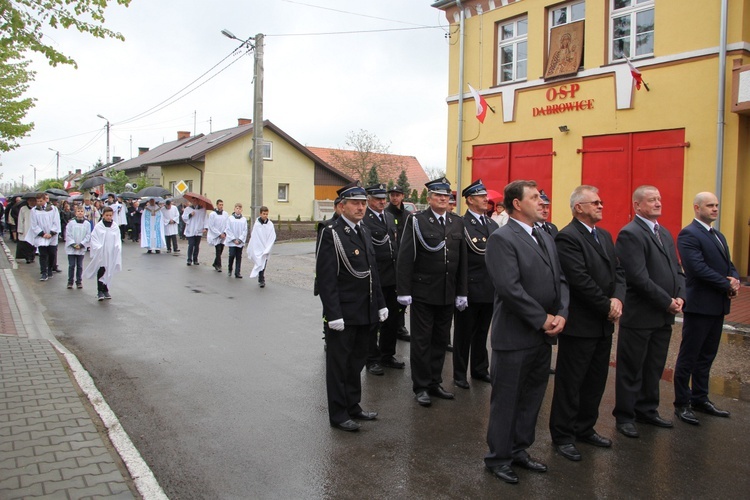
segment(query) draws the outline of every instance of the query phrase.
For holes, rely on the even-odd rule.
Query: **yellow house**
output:
[[[179,132],[177,141],[162,145],[135,158],[118,164],[117,168],[125,171],[131,177],[143,171],[154,183],[166,187],[178,198],[184,191],[198,192],[213,200],[223,199],[227,210],[231,211],[234,203],[239,202],[243,204],[245,214],[250,214],[251,200],[250,189],[252,178],[252,137],[253,127],[249,120],[240,119],[237,127],[191,137],[187,133]],[[325,189],[328,185],[340,187],[351,180],[323,161],[267,119],[264,124],[263,205],[268,206],[272,219],[293,220],[299,216],[302,220],[309,220],[316,215],[314,211],[317,190]]]
[[[615,233],[632,218],[631,192],[641,184],[653,184],[661,191],[664,207],[661,221],[674,235],[693,218],[692,200],[699,191],[715,191],[721,202],[720,228],[729,241],[735,263],[742,274],[747,275],[749,250],[750,186],[750,0],[684,1],[654,0],[578,0],[563,2],[552,0],[440,0],[432,6],[443,11],[450,24],[447,177],[458,180],[459,190],[478,178],[498,192],[512,179],[534,179],[553,199],[553,222],[563,226],[571,219],[567,199],[577,184],[595,184],[606,204],[603,226]],[[483,123],[477,117],[477,106],[469,86],[489,105]]]

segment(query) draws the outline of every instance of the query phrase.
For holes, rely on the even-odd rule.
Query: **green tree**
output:
[[[51,179],[46,179],[39,181],[34,189],[37,191],[45,191],[52,188],[63,189],[63,185],[61,181],[55,179],[49,178]]]
[[[411,196],[407,197],[407,200],[412,202],[414,203],[418,203],[419,199],[419,194],[417,190],[415,189],[413,189],[411,193]]]
[[[120,193],[126,190],[125,185],[131,182],[127,176],[124,171],[111,168],[106,171],[104,175],[114,180],[114,182],[108,183],[106,186],[107,191],[111,192]],[[139,186],[140,189],[140,183]]]
[[[389,191],[396,185],[394,180],[393,179],[389,179],[387,184],[387,188]]]
[[[419,203],[422,204],[427,204],[427,199],[428,191],[426,187],[424,187],[422,192],[419,198]]]
[[[364,185],[367,186],[375,185],[380,183],[377,167],[376,165],[373,165],[369,171],[365,181]]]
[[[35,75],[27,69],[29,52],[41,54],[51,65],[68,64],[78,68],[75,60],[56,49],[53,37],[45,37],[44,29],[73,29],[97,38],[111,38],[124,40],[123,35],[104,27],[105,20],[104,13],[109,4],[130,5],[130,0],[0,0],[0,151],[7,151],[16,147],[15,139],[24,137],[33,127],[33,123],[22,123],[28,112],[34,105],[34,98],[19,99]]]
[[[403,168],[399,175],[397,183],[403,189],[404,193],[409,193],[410,184],[407,177],[406,172]]]

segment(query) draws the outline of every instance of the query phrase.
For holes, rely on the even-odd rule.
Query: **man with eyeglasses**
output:
[[[568,322],[558,338],[557,370],[550,419],[550,431],[556,450],[568,460],[581,461],[581,455],[574,443],[577,441],[600,447],[611,447],[611,440],[598,434],[594,428],[598,418],[599,407],[607,382],[614,325],[622,314],[626,288],[624,271],[618,262],[611,234],[596,225],[603,219],[603,203],[595,186],[581,185],[574,190],[569,199],[573,220],[559,232],[555,239],[561,265],[570,287],[570,300]]]

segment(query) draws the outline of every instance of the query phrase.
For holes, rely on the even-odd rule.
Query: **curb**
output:
[[[144,500],[163,500],[168,498],[159,484],[148,465],[143,459],[114,413],[95,384],[93,379],[74,354],[61,344],[54,336],[40,311],[26,301],[11,270],[5,270],[5,276],[8,282],[10,290],[29,338],[45,339],[64,357],[77,383],[86,396],[107,429],[107,434],[109,439],[128,470],[137,490]],[[13,265],[13,269],[17,269],[17,264],[11,259],[9,250],[4,240],[0,237],[0,244]]]

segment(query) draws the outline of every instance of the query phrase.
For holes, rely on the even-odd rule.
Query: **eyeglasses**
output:
[[[604,204],[605,203],[601,200],[596,200],[594,201],[580,202],[577,204],[592,204],[596,206],[603,206]]]

